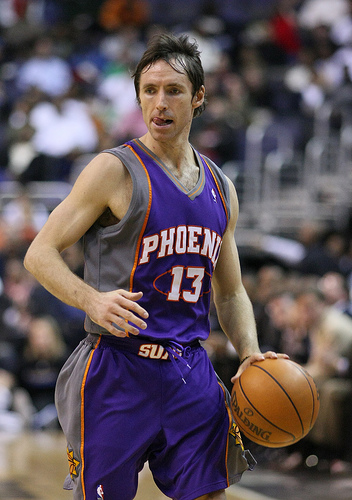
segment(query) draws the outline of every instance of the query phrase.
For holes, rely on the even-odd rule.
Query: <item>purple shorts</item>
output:
[[[179,351],[173,356],[170,347],[164,347],[150,340],[133,338],[121,339],[110,336],[101,336],[90,334],[80,344],[67,361],[58,378],[56,392],[56,402],[60,422],[67,439],[67,450],[70,470],[64,486],[68,489],[74,489],[74,500],[93,500],[106,499],[132,500],[136,495],[139,473],[147,460],[156,484],[166,496],[179,500],[190,500],[205,494],[222,489],[239,480],[243,472],[251,467],[249,455],[244,451],[238,429],[231,417],[226,391],[216,375],[205,350],[197,343]]]

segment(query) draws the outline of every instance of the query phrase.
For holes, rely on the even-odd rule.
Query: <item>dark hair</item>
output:
[[[190,42],[187,35],[182,35],[178,37],[171,34],[163,34],[159,35],[155,35],[150,41],[135,70],[133,75],[136,94],[139,103],[140,78],[144,68],[148,69],[151,65],[160,60],[164,60],[176,71],[180,73],[184,71],[188,77],[192,85],[193,96],[197,93],[202,85],[204,85],[204,71],[202,65],[198,48],[196,41]],[[194,117],[198,116],[204,111],[206,104],[205,99],[201,106],[194,110]]]

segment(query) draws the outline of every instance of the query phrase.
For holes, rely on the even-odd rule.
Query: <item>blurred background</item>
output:
[[[58,429],[53,397],[57,374],[68,355],[83,337],[83,313],[56,300],[23,269],[22,260],[26,249],[55,206],[67,195],[81,170],[101,150],[118,145],[145,132],[130,76],[150,37],[159,32],[187,33],[198,41],[205,71],[208,105],[206,111],[194,121],[190,139],[194,147],[215,161],[236,185],[241,209],[236,235],[246,288],[254,306],[261,348],[285,352],[308,369],[317,382],[321,397],[321,412],[313,432],[293,449],[276,451],[254,449],[255,454],[273,469],[319,468],[331,474],[351,473],[352,317],[352,0],[105,0],[0,0],[0,433],[19,434],[28,430]],[[229,389],[239,360],[220,328],[214,308],[211,315],[211,335],[205,345],[213,364]],[[63,255],[71,269],[83,276],[82,250],[80,241]]]

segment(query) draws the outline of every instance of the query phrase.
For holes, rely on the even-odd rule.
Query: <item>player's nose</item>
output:
[[[168,106],[165,92],[161,90],[160,90],[157,95],[157,99],[156,106],[158,110],[163,110],[167,109]]]

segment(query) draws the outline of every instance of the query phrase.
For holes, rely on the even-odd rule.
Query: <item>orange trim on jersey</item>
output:
[[[224,209],[226,214],[227,222],[229,221],[229,216],[226,204],[221,190],[217,180],[212,169],[204,157],[201,155],[202,158],[206,164],[215,182],[219,192],[221,198],[223,203]]]
[[[84,422],[84,393],[85,385],[88,373],[92,359],[93,355],[99,344],[101,340],[102,335],[100,335],[98,340],[88,359],[87,363],[82,382],[80,394],[81,394],[81,451],[80,449],[81,457],[81,482],[83,497],[84,500],[86,500],[86,494],[84,480],[84,468],[85,464],[84,459],[84,433],[85,429]]]
[[[191,192],[190,195],[192,198],[196,196],[200,190],[202,190],[204,187],[205,182],[205,178],[204,177],[203,182],[201,182],[198,188],[197,189],[197,190]]]
[[[145,165],[140,157],[132,147],[129,144],[127,147],[132,151],[141,164],[146,173],[149,189],[149,199],[148,206],[144,222],[137,243],[135,256],[134,263],[131,274],[130,279],[130,293],[133,289],[133,281],[138,261],[139,252],[142,240],[143,235],[146,227],[150,212],[151,208],[152,198],[152,189],[149,174],[147,169]]]
[[[232,417],[230,409],[226,401],[226,396],[224,388],[220,382],[218,382],[218,383],[222,390],[224,395],[224,404],[225,404],[229,419],[229,425],[227,437],[227,441],[225,459],[225,467],[226,471],[227,487],[231,486],[230,485],[229,478],[228,461],[229,441],[229,436],[232,425]]]

